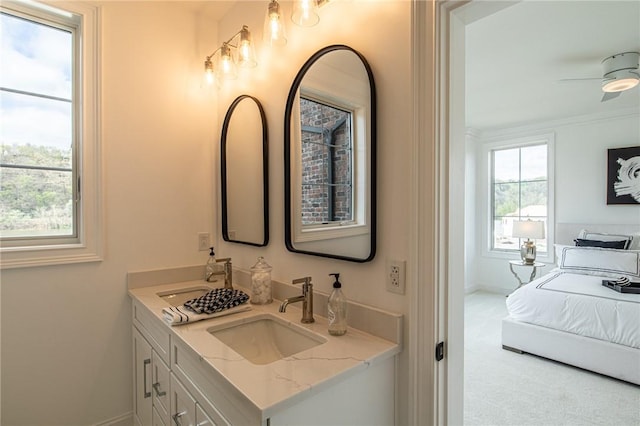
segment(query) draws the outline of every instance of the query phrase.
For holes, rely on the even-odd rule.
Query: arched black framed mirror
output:
[[[350,47],[343,45],[332,45],[319,50],[306,61],[294,79],[287,100],[284,119],[285,243],[288,251],[355,262],[371,262],[376,252],[376,95],[373,74],[364,56]]]
[[[235,99],[228,109],[223,123],[220,148],[221,160],[221,178],[222,234],[225,241],[256,246],[266,246],[269,240],[268,187],[268,131],[265,113],[259,101],[254,96],[242,95]]]

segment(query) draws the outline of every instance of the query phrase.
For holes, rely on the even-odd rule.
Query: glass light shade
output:
[[[210,57],[207,57],[204,64],[205,70],[205,81],[208,85],[212,85],[214,81],[214,71],[213,64]]]
[[[318,8],[316,0],[295,0],[294,7],[291,19],[296,24],[300,26],[306,27],[310,27],[316,25],[319,21],[319,17],[317,12]]]
[[[255,58],[255,54],[254,47],[252,41],[251,34],[249,31],[247,26],[243,26],[242,30],[240,32],[240,41],[238,47],[238,61],[241,67],[246,68],[252,68],[257,66],[257,62]]]
[[[233,59],[231,49],[225,42],[221,49],[217,67],[216,68],[217,77],[221,80],[232,80],[237,78],[237,71],[235,63]]]
[[[268,43],[271,46],[283,46],[287,44],[286,31],[283,16],[281,12],[280,6],[277,0],[272,0],[269,4],[265,19],[263,35],[264,41]]]
[[[602,89],[605,92],[619,92],[627,90],[637,86],[640,81],[640,77],[632,73],[627,70],[616,72],[613,79],[605,82],[603,82]]]

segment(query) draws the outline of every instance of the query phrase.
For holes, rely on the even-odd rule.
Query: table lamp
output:
[[[536,257],[536,248],[535,243],[530,239],[543,239],[545,236],[544,222],[540,221],[524,220],[526,221],[513,221],[512,236],[520,238],[526,238],[527,240],[523,242],[520,251],[523,263],[530,265],[534,264]]]

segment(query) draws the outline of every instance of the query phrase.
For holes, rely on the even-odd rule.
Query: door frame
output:
[[[465,166],[466,158],[465,99],[465,25],[499,11],[519,1],[486,2],[479,0],[412,0],[412,32],[411,36],[413,101],[412,174],[411,191],[412,196],[411,279],[409,318],[410,383],[409,416],[410,424],[459,425],[464,421],[464,297],[465,269]],[[433,355],[437,342],[445,342],[445,358],[437,363]]]

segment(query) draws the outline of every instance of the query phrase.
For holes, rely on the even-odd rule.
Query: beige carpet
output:
[[[479,291],[465,297],[465,403],[464,421],[467,426],[490,425],[534,425],[538,426],[573,425],[640,426],[640,387],[532,355],[514,353],[501,349],[501,319],[506,316],[505,296]]]

